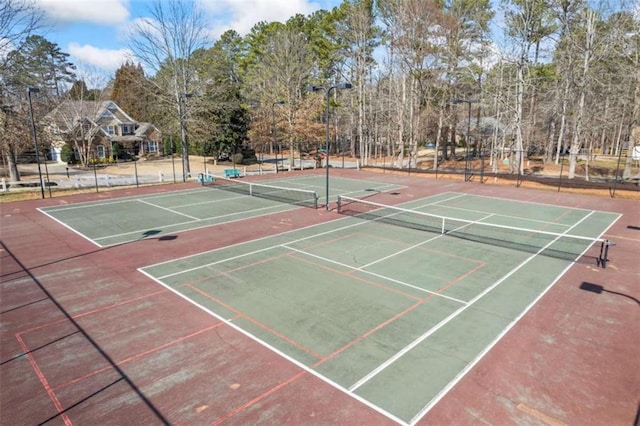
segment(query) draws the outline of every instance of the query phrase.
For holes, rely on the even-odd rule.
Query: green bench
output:
[[[241,174],[239,170],[237,169],[225,169],[224,172],[226,178],[237,178],[241,176]]]

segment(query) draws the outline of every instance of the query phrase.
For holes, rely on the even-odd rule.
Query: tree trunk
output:
[[[588,11],[586,20],[585,49],[583,55],[583,62],[580,89],[580,98],[577,110],[574,131],[570,151],[570,161],[569,165],[568,178],[571,179],[575,177],[575,172],[577,161],[577,155],[580,150],[581,143],[582,121],[584,116],[587,85],[587,79],[590,62],[592,58],[592,52],[595,35],[595,23],[596,17],[595,12]]]
[[[627,159],[625,163],[625,168],[623,172],[623,179],[631,179],[631,166],[633,154],[635,147],[640,145],[640,65],[640,52],[636,51],[635,60],[635,78],[634,101],[633,114],[630,127],[630,134],[627,153]]]
[[[525,83],[524,78],[524,69],[525,65],[524,56],[518,65],[517,74],[516,99],[514,123],[515,129],[515,160],[517,168],[512,170],[517,171],[521,174],[524,172],[523,151],[522,113],[523,111],[523,100]]]
[[[7,163],[7,167],[9,171],[9,175],[10,181],[15,182],[20,181],[20,174],[17,165],[15,151],[12,146],[8,144],[7,148],[3,155]]]

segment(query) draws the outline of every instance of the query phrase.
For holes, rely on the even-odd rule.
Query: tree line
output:
[[[410,161],[427,142],[435,143],[438,154],[432,166],[466,155],[510,155],[520,173],[528,156],[540,155],[546,163],[558,162],[563,154],[569,157],[569,178],[575,177],[578,155],[586,151],[615,156],[625,152],[628,176],[632,147],[640,144],[640,17],[631,4],[577,0],[503,0],[494,4],[486,0],[344,0],[339,6],[307,15],[296,15],[284,22],[258,22],[244,37],[231,29],[213,41],[209,35],[210,24],[195,1],[166,0],[148,3],[147,18],[130,29],[128,46],[134,54],[101,88],[88,90],[63,51],[38,34],[36,26],[22,38],[21,47],[5,56],[0,73],[3,105],[24,103],[8,101],[23,98],[25,86],[36,85],[44,89],[43,109],[69,98],[110,98],[137,120],[153,122],[167,137],[184,142],[181,153],[216,155],[249,145],[266,153],[296,146],[309,152],[324,144],[328,127],[331,147],[359,157],[363,165],[384,155],[397,167],[411,166]],[[3,114],[2,125],[7,136],[25,119],[23,106],[16,112]],[[25,140],[24,135],[3,138],[3,157]],[[352,84],[352,90],[328,90],[345,81]],[[22,5],[30,0],[9,0],[9,4]]]

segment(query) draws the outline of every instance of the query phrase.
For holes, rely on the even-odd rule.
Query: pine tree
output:
[[[22,49],[10,52],[7,57],[8,66],[6,70],[7,75],[3,77],[9,85],[18,91],[30,86],[40,87],[41,91],[54,96],[59,97],[63,91],[64,83],[72,83],[76,80],[75,72],[76,66],[68,60],[69,54],[61,51],[60,47],[39,35],[31,35],[26,40]]]
[[[145,76],[141,65],[128,61],[116,71],[112,95],[111,99],[134,119],[140,121],[149,121],[149,114],[148,107],[150,104],[150,86]]]

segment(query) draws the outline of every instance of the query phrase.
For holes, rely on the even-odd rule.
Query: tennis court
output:
[[[358,199],[342,198],[340,209],[345,216],[333,221],[140,268],[143,274],[317,377],[399,423],[414,424],[426,414],[536,302],[575,261],[596,266],[601,255],[599,238],[619,218],[619,214],[448,192],[402,204],[401,209],[389,209],[376,204],[376,195],[366,191],[373,186],[369,183],[359,188],[351,187],[348,192],[369,195],[363,209]],[[435,225],[416,225],[416,219],[398,219],[405,214],[437,220]],[[524,237],[501,245],[507,235],[517,233]],[[480,226],[481,232],[465,232],[468,228]],[[336,189],[347,185],[336,179]],[[445,218],[454,225],[444,225],[440,218]],[[208,206],[214,211],[224,203]]]
[[[123,189],[107,193],[70,195],[3,205],[2,250],[1,414],[3,423],[139,424],[517,424],[630,423],[637,417],[637,342],[639,297],[637,290],[638,217],[637,201],[457,182],[358,170],[331,170],[329,211],[324,210],[325,178],[323,169],[221,182],[210,187],[189,182],[164,187]],[[614,240],[606,265],[601,246]],[[259,182],[263,185],[248,187],[238,182]]]
[[[300,205],[310,205],[314,192],[317,201],[317,194],[324,191],[325,183],[323,176],[311,175],[292,179],[272,179],[268,181],[267,191],[256,190],[255,196],[248,196],[251,186],[241,181],[231,181],[216,177],[216,185],[189,190],[120,199],[43,208],[39,210],[101,247],[108,246],[185,231],[267,215],[279,213],[296,208]],[[395,185],[335,177],[332,181],[332,200],[339,194],[358,196],[378,191],[388,191],[401,188]],[[263,188],[259,184],[253,187]]]

